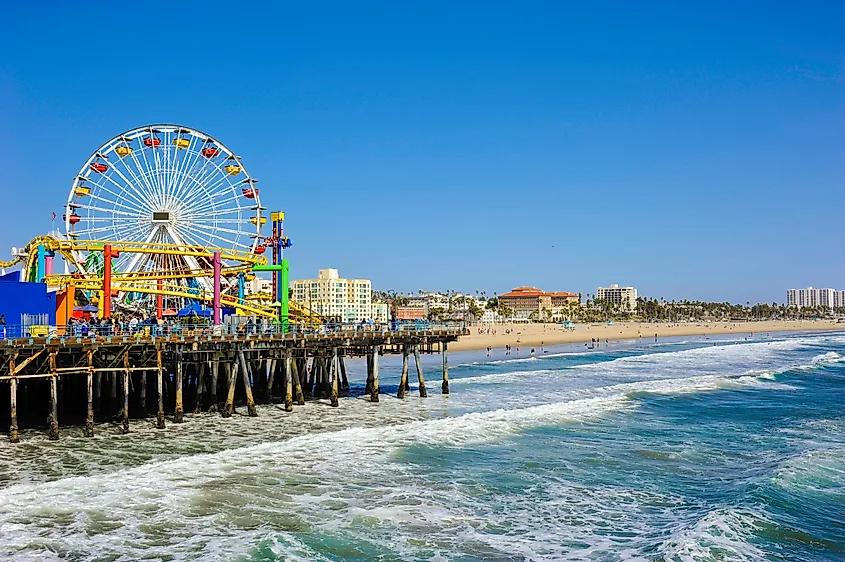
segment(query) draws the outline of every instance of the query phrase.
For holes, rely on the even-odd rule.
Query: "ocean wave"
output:
[[[659,551],[665,560],[677,560],[681,562],[702,562],[716,560],[764,560],[766,555],[749,541],[766,521],[757,513],[747,510],[731,508],[721,508],[709,512],[692,526],[687,526],[679,529],[659,547]]]

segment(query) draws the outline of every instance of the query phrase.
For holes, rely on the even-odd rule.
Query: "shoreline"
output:
[[[470,335],[461,337],[459,341],[449,344],[449,351],[473,351],[484,350],[489,346],[495,349],[502,349],[508,344],[514,349],[577,343],[590,343],[593,338],[610,341],[628,340],[651,342],[665,338],[688,336],[759,334],[775,332],[845,331],[845,323],[828,320],[819,321],[804,320],[800,321],[773,321],[686,323],[679,324],[626,322],[617,324],[577,324],[574,329],[566,329],[560,324],[502,324],[488,327],[470,326]]]

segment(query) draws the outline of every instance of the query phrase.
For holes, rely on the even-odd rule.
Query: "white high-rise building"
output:
[[[362,279],[350,279],[340,278],[337,269],[321,269],[318,273],[318,279],[292,280],[293,299],[317,313],[331,320],[343,322],[358,322],[371,319],[385,321],[380,317],[385,316],[383,309],[375,310],[372,300],[372,288],[370,280]]]
[[[809,287],[805,289],[791,289],[787,290],[787,306],[799,308],[810,307],[822,307],[831,308],[845,306],[845,291],[839,291],[829,288],[817,288]]]
[[[610,287],[598,287],[596,291],[596,299],[610,302],[614,304],[626,307],[630,311],[635,311],[637,307],[637,290],[633,287],[621,287],[617,284],[611,284]]]

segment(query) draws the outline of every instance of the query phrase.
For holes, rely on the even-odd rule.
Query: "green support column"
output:
[[[280,317],[283,332],[286,333],[289,331],[289,263],[287,259],[281,259],[280,291],[281,289],[280,301],[281,305],[280,310]]]

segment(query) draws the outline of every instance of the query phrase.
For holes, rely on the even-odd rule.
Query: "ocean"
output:
[[[186,415],[186,423],[156,430],[152,420],[134,421],[129,435],[120,435],[117,426],[98,425],[95,438],[83,438],[81,428],[63,428],[61,441],[49,442],[43,432],[23,431],[21,444],[0,443],[0,558],[11,560],[208,560],[217,561],[312,560],[575,560],[610,561],[845,560],[845,335],[765,335],[752,338],[691,338],[655,343],[622,343],[589,350],[574,345],[548,348],[533,358],[471,352],[450,354],[451,396],[440,395],[440,356],[424,357],[429,398],[419,399],[413,367],[411,395],[402,401],[395,399],[400,367],[398,358],[382,358],[380,404],[363,399],[364,367],[356,362],[349,367],[353,393],[336,409],[315,401],[288,414],[273,405],[259,406],[259,418],[248,418],[243,407],[232,420],[211,414]]]

